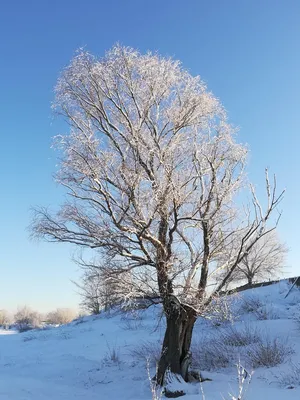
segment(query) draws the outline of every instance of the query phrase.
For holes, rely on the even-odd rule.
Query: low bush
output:
[[[217,327],[225,324],[232,323],[237,320],[239,316],[238,313],[233,311],[237,299],[236,296],[229,296],[223,295],[225,296],[221,296],[215,297],[211,304],[207,307],[204,315],[201,316],[210,321],[212,325]]]
[[[239,311],[240,311],[241,314],[250,313],[255,313],[259,308],[263,307],[263,304],[259,297],[255,295],[249,295],[251,296],[246,296],[242,299]]]
[[[106,365],[110,366],[115,365],[120,365],[121,361],[120,353],[120,349],[118,346],[110,344],[107,343],[107,351],[103,359],[103,363]]]
[[[231,364],[233,364],[233,351],[223,342],[221,337],[216,336],[208,339],[201,339],[193,343],[191,348],[192,354],[192,364],[193,368],[197,368],[208,371],[227,367]]]
[[[8,326],[11,322],[11,318],[7,311],[5,310],[0,310],[0,327],[5,328],[9,327]]]
[[[66,324],[71,322],[77,317],[77,313],[73,309],[67,308],[57,308],[56,310],[49,313],[46,318],[48,323],[58,325]]]
[[[38,312],[31,310],[29,307],[25,306],[18,310],[14,317],[15,323],[17,327],[20,332],[24,332],[32,329],[39,328],[41,325],[42,318],[40,314]]]
[[[300,364],[295,364],[291,363],[290,366],[289,370],[275,377],[281,387],[294,388],[300,385]]]
[[[143,341],[145,342],[140,343],[135,346],[130,350],[130,354],[135,360],[142,361],[147,361],[148,364],[152,366],[156,365],[160,359],[162,346],[160,342],[158,341],[153,342],[149,341]]]
[[[125,330],[137,330],[143,327],[143,321],[144,317],[142,312],[138,310],[131,310],[125,312],[121,319],[121,328]]]
[[[254,327],[253,328],[250,324],[246,324],[239,329],[232,325],[229,326],[225,329],[221,331],[220,335],[220,339],[225,345],[234,346],[247,346],[256,343],[260,340],[261,336],[260,332]]]
[[[260,320],[275,320],[280,318],[280,316],[271,303],[267,305],[264,305],[256,309],[253,313],[259,321]]]
[[[273,367],[277,365],[287,361],[294,352],[293,347],[289,344],[287,339],[275,338],[272,339],[266,335],[263,339],[251,346],[247,351],[247,356],[249,363],[253,368],[264,367]]]

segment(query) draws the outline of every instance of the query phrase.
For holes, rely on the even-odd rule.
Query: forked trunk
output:
[[[182,376],[185,381],[188,381],[188,375],[191,358],[190,348],[193,328],[196,320],[196,314],[194,309],[188,306],[180,304],[178,300],[174,296],[170,296],[164,303],[164,309],[166,316],[166,321],[167,325],[163,343],[161,357],[158,364],[158,368],[156,378],[158,384],[163,386],[166,369],[169,369],[171,372]]]

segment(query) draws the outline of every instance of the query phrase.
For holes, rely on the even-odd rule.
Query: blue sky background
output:
[[[239,140],[250,145],[249,177],[258,185],[258,194],[262,191],[264,169],[267,165],[277,176],[279,186],[286,187],[287,191],[282,207],[284,211],[279,228],[280,235],[290,248],[287,275],[300,275],[299,261],[300,251],[299,236],[300,216],[299,209],[300,131],[300,2],[296,0],[226,0],[151,0],[121,0],[99,1],[59,0],[8,1],[2,0],[0,14],[0,174],[1,184],[0,207],[0,270],[0,308],[15,309],[20,305],[26,304],[43,311],[58,307],[74,307],[79,301],[71,280],[80,276],[77,267],[71,261],[72,248],[65,245],[33,242],[29,240],[30,207],[36,205],[58,205],[63,199],[63,193],[52,180],[57,156],[50,148],[52,137],[64,128],[61,122],[53,120],[50,109],[54,86],[60,71],[69,62],[77,48],[83,46],[100,56],[116,42],[142,50],[156,50],[163,55],[179,58],[192,74],[199,74],[227,109],[231,122],[240,127]]]

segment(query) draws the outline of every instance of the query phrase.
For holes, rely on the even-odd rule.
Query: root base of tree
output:
[[[203,378],[200,372],[195,370],[192,370],[188,372],[187,381],[187,383],[197,383],[207,381],[212,381],[212,379],[208,378]],[[186,395],[186,393],[182,390],[173,390],[166,388],[164,390],[164,394],[166,398],[177,398]]]

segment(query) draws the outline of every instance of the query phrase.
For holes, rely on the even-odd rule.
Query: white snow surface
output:
[[[60,327],[14,334],[4,330],[0,331],[0,400],[73,400],[77,399],[94,400],[141,400],[152,399],[145,359],[138,359],[132,352],[138,344],[153,343],[157,346],[161,342],[164,331],[164,320],[159,306],[152,306],[146,310],[138,312],[139,319],[135,319],[137,314],[127,315],[125,322],[122,314],[91,316]],[[289,282],[283,281],[270,286],[249,290],[234,296],[231,306],[236,315],[236,320],[231,324],[238,329],[249,325],[271,338],[277,338],[292,347],[294,352],[281,364],[273,367],[260,367],[255,370],[245,396],[245,400],[282,400],[300,400],[300,383],[282,382],[281,378],[296,366],[300,366],[300,324],[298,320],[300,308],[300,290],[295,288],[286,299],[284,298],[290,286]],[[232,347],[232,363],[222,368],[202,372],[203,376],[212,379],[201,384],[206,400],[230,399],[229,393],[238,395],[238,383],[236,369],[240,350]],[[210,340],[232,323],[226,321],[217,327],[209,321],[199,318],[194,329],[193,339],[196,343],[201,339]],[[259,299],[266,308],[271,319],[258,320],[253,312],[239,312],[245,299],[254,297]],[[176,384],[188,394],[182,398],[188,400],[203,400],[200,383],[189,384],[178,383]],[[241,362],[246,368],[250,368],[243,359],[245,352],[241,351]],[[155,371],[154,362],[150,368],[150,376],[154,375]]]

